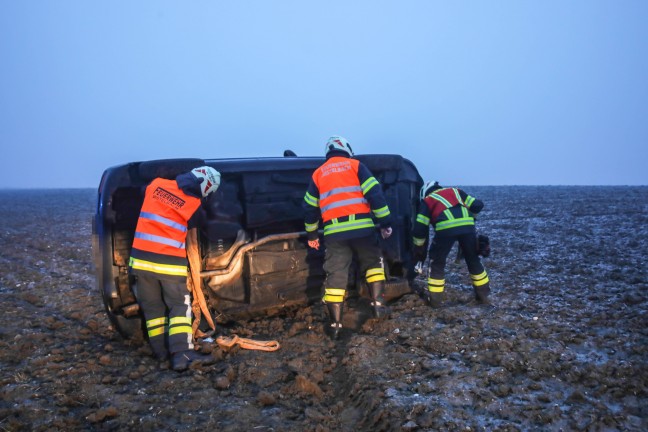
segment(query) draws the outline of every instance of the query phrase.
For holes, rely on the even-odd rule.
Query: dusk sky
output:
[[[358,153],[396,153],[414,162],[425,180],[437,180],[446,185],[648,185],[648,0],[354,1],[136,1],[0,0],[0,188],[97,188],[103,169],[126,162],[181,157],[217,158],[280,156],[286,148],[305,156],[321,156],[328,136],[343,135]]]

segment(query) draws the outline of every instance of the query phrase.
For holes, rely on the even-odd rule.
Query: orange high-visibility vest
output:
[[[342,157],[331,157],[313,173],[313,180],[319,191],[319,203],[324,223],[332,219],[355,214],[369,213],[371,209],[368,202],[364,197],[358,176],[359,160]]]
[[[179,276],[186,273],[187,262],[185,244],[188,220],[192,217],[201,204],[201,200],[186,194],[178,187],[176,181],[157,178],[146,188],[145,197],[136,228],[131,256],[131,268],[150,271],[156,273]],[[142,262],[139,250],[147,254],[148,260]],[[159,266],[154,264],[165,264],[167,268],[163,265]],[[160,256],[156,260],[155,256]]]

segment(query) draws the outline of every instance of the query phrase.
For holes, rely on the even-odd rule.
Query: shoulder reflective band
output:
[[[457,198],[458,203],[463,204],[463,201],[459,192],[456,188],[454,188],[452,189],[454,193],[456,198]]]
[[[181,224],[169,219],[153,213],[145,212],[141,212],[140,215],[141,218],[147,219],[164,224],[165,225],[176,229],[183,232],[187,232],[187,227]]]
[[[437,193],[433,193],[429,195],[429,197],[438,201],[443,204],[446,208],[449,208],[453,206],[446,200],[446,199],[441,196],[436,194]]]
[[[470,207],[475,200],[475,198],[471,196],[467,196],[465,203],[466,207]]]

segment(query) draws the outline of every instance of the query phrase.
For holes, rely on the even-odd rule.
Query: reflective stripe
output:
[[[416,221],[417,222],[421,223],[427,226],[429,226],[430,222],[430,218],[425,216],[421,214],[417,214]]]
[[[460,226],[467,226],[474,225],[474,219],[470,217],[466,218],[460,218],[446,221],[438,222],[435,227],[436,232],[437,231],[452,228]]]
[[[306,192],[304,199],[306,203],[314,207],[319,207],[319,199],[311,195],[310,193]]]
[[[324,302],[335,303],[339,303],[343,302],[346,291],[345,289],[335,288],[325,288],[325,294],[323,298]]]
[[[423,246],[425,243],[426,239],[424,238],[419,238],[413,237],[413,242],[415,246]]]
[[[478,275],[470,275],[471,278],[474,286],[481,286],[487,284],[489,281],[488,274],[487,276],[486,270]]]
[[[475,198],[471,196],[467,196],[465,203],[466,207],[470,207],[475,200]]]
[[[167,317],[159,317],[161,318],[156,318],[146,321],[146,326],[148,330],[147,334],[148,334],[149,338],[161,335],[165,333],[167,321]]]
[[[141,218],[152,220],[163,224],[183,232],[187,232],[187,227],[184,225],[176,222],[170,219],[152,213],[146,212],[141,212],[140,215]]]
[[[460,194],[458,190],[456,188],[452,188],[452,192],[453,191],[458,202],[458,203],[463,204],[464,204]]]
[[[365,275],[367,283],[369,283],[386,280],[384,268],[374,268],[373,269],[369,269],[367,270]]]
[[[341,187],[332,189],[326,192],[321,194],[319,198],[324,199],[336,194],[344,193],[359,192],[363,190],[359,187],[361,186],[350,186],[346,187]]]
[[[165,327],[159,327],[157,328],[148,330],[147,335],[148,333],[149,338],[162,335],[165,334]]]
[[[328,235],[336,233],[348,231],[357,229],[374,228],[375,226],[373,222],[370,218],[364,218],[366,219],[351,220],[343,222],[335,222],[328,224],[324,226],[324,235]]]
[[[350,199],[339,201],[334,202],[328,205],[321,208],[321,211],[324,212],[335,208],[356,204],[368,204],[368,201],[364,198],[353,198],[351,199]]]
[[[428,278],[427,283],[428,281],[428,291],[434,293],[439,293],[444,291],[445,279],[438,279]]]
[[[387,216],[390,215],[390,210],[388,206],[386,204],[385,206],[379,209],[375,210],[373,210],[373,214],[378,218],[382,218]]]
[[[184,324],[188,324],[191,325],[191,318],[185,317],[172,317],[170,320],[170,325]]]
[[[156,243],[165,244],[165,245],[175,247],[179,249],[185,249],[185,243],[177,241],[164,237],[146,233],[136,232],[134,236],[136,238],[143,240],[151,241]]]
[[[167,322],[167,318],[165,317],[159,317],[161,318],[157,318],[146,321],[146,324],[147,328],[154,327],[160,325],[165,325]]]
[[[446,208],[448,208],[452,207],[452,206],[449,201],[448,201],[444,198],[442,196],[435,194],[437,193],[433,193],[429,195],[429,197],[438,201],[443,204]]]
[[[312,232],[317,230],[319,225],[319,222],[317,222],[312,224],[306,223],[305,224],[305,230],[308,232]]]
[[[177,334],[185,334],[183,333],[191,334],[192,332],[192,327],[189,325],[178,325],[180,326],[175,326],[170,328],[169,331],[169,336],[171,336]]]
[[[379,184],[377,180],[373,177],[369,177],[362,185],[362,191],[365,195],[375,186]]]
[[[172,265],[168,265],[151,262],[138,259],[130,257],[130,266],[134,269],[149,271],[156,273],[169,275],[182,276],[186,276],[188,270],[187,266]]]

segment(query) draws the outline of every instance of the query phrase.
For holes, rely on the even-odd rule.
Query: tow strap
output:
[[[208,309],[202,288],[202,279],[200,275],[202,264],[200,256],[197,228],[193,228],[188,231],[186,241],[186,248],[190,269],[187,279],[187,288],[192,294],[193,299],[192,304],[192,311],[194,316],[194,320],[192,324],[192,330],[195,339],[203,339],[214,333],[215,329],[215,325]],[[259,341],[235,336],[231,337],[219,336],[216,341],[221,347],[229,349],[235,345],[239,345],[242,349],[266,351],[277,351],[280,347],[279,341]],[[200,324],[202,315],[204,316],[211,330],[208,335],[198,328]]]
[[[215,340],[220,347],[229,349],[235,345],[239,345],[242,349],[266,351],[277,351],[280,347],[279,342],[274,340],[268,341],[262,341],[238,337],[235,335],[232,337],[220,336]]]
[[[192,328],[193,334],[196,339],[209,336],[197,328],[200,324],[202,315],[204,316],[213,333],[215,330],[215,325],[209,312],[202,288],[202,280],[200,274],[202,265],[200,256],[197,232],[197,228],[192,228],[187,232],[186,245],[187,256],[189,263],[190,271],[187,278],[187,288],[192,294],[193,299],[192,304],[192,311],[195,318],[192,324]]]

